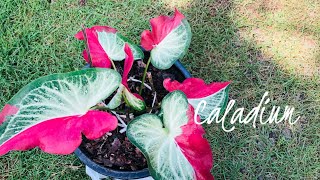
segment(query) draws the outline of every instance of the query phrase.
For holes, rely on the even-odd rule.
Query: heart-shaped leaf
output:
[[[105,112],[93,111],[89,109],[111,95],[119,86],[121,79],[120,75],[116,71],[109,69],[87,69],[69,73],[61,74],[54,74],[40,78],[30,83],[20,90],[7,104],[0,114],[3,123],[0,127],[0,156],[11,150],[26,150],[38,146],[43,150],[50,153],[66,154],[74,151],[81,141],[81,131],[90,139],[99,137],[105,133],[117,127],[117,119],[111,115]]]
[[[123,36],[119,33],[118,33],[116,29],[106,26],[93,26],[93,27],[85,29],[88,45],[93,66],[96,67],[102,67],[101,65],[109,69],[111,65],[110,63],[110,59],[116,61],[120,61],[125,59],[125,54],[124,50],[125,42],[129,45],[133,52],[134,59],[143,59],[144,55],[141,49],[137,46],[131,41]],[[82,30],[75,35],[75,37],[80,40],[84,40],[85,37]],[[88,61],[88,56],[85,50],[84,54],[84,58]],[[103,63],[107,64],[109,66],[105,66]]]
[[[145,114],[137,117],[128,124],[127,131],[127,135],[130,141],[141,150],[147,159],[150,172],[154,179],[166,179],[170,180],[191,179],[214,179],[210,172],[213,161],[210,146],[207,140],[203,139],[204,130],[201,125],[194,124],[194,112],[192,106],[189,106],[186,96],[180,91],[175,91],[168,94],[163,100],[161,106],[162,111],[161,116],[150,114]]]
[[[220,108],[220,112],[223,112],[227,104],[229,87],[230,82],[215,82],[207,85],[202,79],[198,78],[188,78],[181,83],[177,81],[173,81],[169,79],[165,79],[163,83],[165,89],[171,92],[177,90],[179,90],[185,93],[188,99],[188,102],[196,109],[201,101],[205,101],[206,105],[204,109],[200,108],[199,113],[201,119],[205,119],[209,117],[212,111],[217,108]]]
[[[173,17],[167,16],[160,16],[156,18],[151,19],[150,22],[152,30],[151,32],[148,30],[143,31],[141,38],[141,46],[145,49],[151,52],[151,62],[153,66],[159,69],[168,69],[173,65],[175,61],[183,57],[185,54],[190,44],[192,35],[190,27],[188,23],[183,14],[182,14],[176,9]]]

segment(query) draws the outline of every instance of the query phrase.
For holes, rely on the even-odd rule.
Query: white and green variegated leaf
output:
[[[123,96],[127,104],[135,110],[137,111],[141,111],[145,110],[146,106],[145,102],[141,99],[140,99],[133,94],[126,88],[124,88],[123,92]]]
[[[31,127],[44,121],[56,118],[78,115],[80,116],[85,114],[89,109],[112,94],[119,86],[121,79],[120,74],[111,69],[96,69],[88,69],[62,74],[55,74],[43,77],[40,78],[30,83],[20,90],[8,103],[9,104],[19,109],[18,112],[11,116],[7,116],[4,124],[0,128],[0,146],[12,137],[21,132]]]
[[[188,123],[188,116],[186,116],[186,111],[188,108],[188,102],[186,97],[185,94],[180,91],[174,91],[166,96],[163,100],[161,104],[161,110],[163,113],[163,120],[164,126],[168,128],[172,134],[172,136],[177,136],[181,134],[182,132],[180,127]]]
[[[112,98],[108,104],[107,103],[107,108],[111,109],[115,109],[119,106],[120,106],[122,98],[123,91],[125,87],[121,84],[120,85],[116,93]]]
[[[185,95],[180,91],[176,91],[167,95],[164,99],[162,105],[163,116],[161,117],[151,114],[142,115],[136,118],[128,124],[127,131],[127,135],[130,141],[141,150],[147,159],[150,173],[154,179],[169,180],[178,180],[183,179],[190,180],[194,179],[195,175],[194,169],[184,155],[182,151],[175,141],[175,137],[176,137],[182,134],[181,126],[182,126],[188,123],[187,113],[188,109],[188,103]]]
[[[151,54],[151,62],[153,66],[159,69],[167,69],[171,67],[175,62],[177,60],[183,57],[185,54],[190,44],[192,35],[191,30],[189,24],[186,19],[183,19],[181,24],[170,32],[156,47],[152,49]]]
[[[200,108],[198,114],[202,120],[206,119],[210,116],[211,112],[215,109],[220,109],[220,113],[222,113],[224,110],[225,109],[228,98],[228,94],[229,86],[226,86],[226,87],[213,94],[206,97],[200,98],[188,98],[188,102],[195,108],[197,108],[199,104],[203,101],[207,103],[206,104],[205,108]],[[201,107],[203,106],[202,104]]]
[[[117,32],[116,33],[103,31],[101,32],[97,32],[98,36],[98,40],[104,50],[109,57],[110,58],[115,61],[121,61],[125,59],[126,55],[124,51],[125,42],[126,43],[128,43],[132,51],[135,60],[138,59],[142,59],[144,58],[144,54],[141,49],[128,39],[124,37]]]

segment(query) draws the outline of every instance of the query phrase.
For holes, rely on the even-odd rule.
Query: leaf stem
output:
[[[90,67],[92,67],[92,60],[89,47],[88,42],[87,35],[85,29],[85,25],[82,25],[82,30],[84,38],[85,44],[85,49],[87,53]]]
[[[117,69],[115,65],[113,60],[109,58],[114,69],[115,70],[117,71]]]
[[[143,94],[142,93],[143,87],[144,89],[144,84],[147,72],[149,66],[151,61],[151,57],[149,57],[149,58],[146,65],[143,76],[141,85],[139,91],[139,95]]]

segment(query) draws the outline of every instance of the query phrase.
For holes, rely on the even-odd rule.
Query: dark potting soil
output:
[[[95,140],[89,140],[84,137],[80,149],[95,162],[109,168],[117,170],[132,171],[139,170],[147,168],[147,162],[145,158],[138,148],[135,147],[128,139],[125,132],[120,134],[121,127],[118,127],[117,129],[104,135],[103,137]],[[145,83],[152,87],[153,91],[150,90],[145,87],[142,94],[147,106],[146,111],[141,113],[133,112],[123,103],[117,110],[125,111],[121,114],[126,124],[132,120],[136,116],[152,111],[152,113],[158,113],[161,101],[168,93],[163,86],[163,79],[170,78],[181,82],[185,79],[182,73],[174,66],[167,70],[159,70],[155,68],[150,63]],[[128,78],[133,77],[133,78],[141,81],[146,64],[141,61],[135,61],[129,74]],[[132,81],[128,81],[128,85],[132,93],[138,93],[141,83]],[[118,72],[122,75],[124,62],[115,62]],[[155,92],[157,97],[153,108],[151,108],[154,98]],[[110,98],[106,99],[105,103],[108,103],[113,94]]]

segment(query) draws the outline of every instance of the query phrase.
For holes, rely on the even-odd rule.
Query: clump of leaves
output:
[[[123,102],[135,112],[143,113],[146,109],[146,105],[141,95],[146,83],[145,80],[150,63],[155,67],[161,70],[169,69],[177,60],[182,58],[187,51],[191,41],[191,29],[184,15],[176,9],[173,16],[160,16],[150,20],[151,30],[144,30],[141,35],[141,45],[146,51],[150,51],[150,57],[147,61],[139,90],[139,94],[131,92],[128,86],[128,75],[135,60],[140,60],[144,58],[144,54],[140,48],[131,41],[120,34],[116,29],[106,26],[95,26],[81,30],[74,36],[78,39],[84,41],[86,47],[83,53],[83,57],[92,68],[68,73],[45,76],[33,81],[20,90],[5,106],[0,114],[0,156],[12,150],[27,150],[38,146],[45,152],[56,154],[70,154],[80,145],[82,133],[89,139],[98,138],[119,126],[123,127],[130,141],[139,148],[147,159],[150,173],[154,179],[214,179],[210,171],[213,164],[211,149],[208,142],[203,136],[205,132],[202,126],[194,122],[208,117],[210,112],[215,108],[224,108],[228,97],[229,82],[207,84],[199,78],[188,78],[182,83],[168,79],[163,82],[164,87],[170,92],[162,99],[160,113],[154,114],[147,113],[136,117],[127,125],[122,122],[115,112]],[[197,115],[193,111],[203,99],[207,102],[207,107]],[[121,76],[118,71],[113,61],[124,61],[123,74]],[[108,99],[107,103],[101,102]]]

